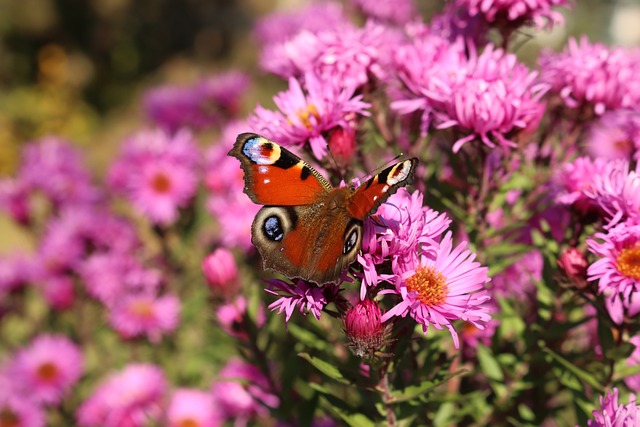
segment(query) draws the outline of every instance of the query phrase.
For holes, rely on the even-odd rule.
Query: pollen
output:
[[[142,318],[146,318],[148,319],[153,318],[154,314],[153,305],[146,301],[139,301],[134,303],[133,303],[131,307],[131,311],[136,315]]]
[[[617,268],[624,276],[635,279],[640,279],[640,243],[636,243],[636,245],[632,247],[622,249],[622,250],[617,258]]]
[[[197,427],[201,424],[198,421],[191,418],[187,418],[180,420],[177,425],[179,427]]]
[[[163,173],[159,173],[152,177],[151,185],[154,190],[159,193],[166,193],[170,191],[171,187],[171,180]]]
[[[317,109],[314,104],[308,104],[306,108],[297,109],[295,112],[297,117],[300,121],[308,130],[312,130],[313,126],[310,119],[313,117],[317,119],[321,116],[320,115]]]
[[[37,375],[41,380],[46,381],[52,381],[57,378],[58,374],[58,369],[56,365],[50,362],[46,362],[41,365],[37,368]]]
[[[445,276],[433,267],[420,267],[416,269],[415,274],[407,279],[406,284],[408,290],[417,292],[419,301],[423,304],[429,306],[434,306],[441,305],[446,299],[448,292],[448,287]]]

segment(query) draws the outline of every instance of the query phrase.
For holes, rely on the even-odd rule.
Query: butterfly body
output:
[[[246,133],[240,135],[229,154],[239,159],[245,175],[245,192],[254,202],[265,206],[257,213],[252,225],[252,241],[263,257],[264,267],[278,271],[291,278],[301,278],[321,284],[338,280],[347,267],[355,260],[362,243],[362,226],[364,219],[374,211],[398,187],[410,183],[417,163],[416,159],[405,160],[384,170],[356,189],[347,187],[335,188],[319,173],[309,165],[289,151],[275,143],[255,134]]]

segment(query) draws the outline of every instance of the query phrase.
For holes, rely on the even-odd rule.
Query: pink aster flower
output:
[[[167,387],[165,376],[161,369],[155,365],[141,363],[127,365],[123,371],[113,374],[103,381],[89,398],[83,402],[76,412],[76,416],[79,426],[84,427],[143,427],[154,421],[158,421],[162,412],[161,406]]]
[[[351,123],[358,115],[367,116],[369,104],[362,101],[362,95],[355,95],[355,86],[347,85],[337,79],[322,79],[312,74],[306,74],[304,79],[306,91],[302,87],[300,82],[293,78],[289,79],[289,90],[278,94],[273,99],[279,111],[272,111],[259,106],[255,109],[254,114],[249,120],[253,130],[288,147],[294,145],[303,146],[308,142],[314,155],[319,159],[323,158],[327,151],[326,133],[338,127],[347,128],[353,127]]]
[[[239,289],[238,276],[238,270],[236,262],[233,255],[228,249],[222,248],[218,248],[204,258],[201,264],[202,270],[209,287],[215,292],[216,296],[227,297],[233,295]]]
[[[608,290],[604,292],[605,299],[604,297],[605,308],[611,319],[616,325],[621,325],[626,321],[630,321],[640,314],[640,293],[636,292],[632,292],[630,297],[626,299],[620,294],[612,290]]]
[[[454,248],[450,231],[444,237],[433,257],[422,255],[413,266],[405,264],[396,276],[394,291],[382,291],[386,293],[396,293],[402,300],[381,317],[383,322],[394,316],[404,317],[408,314],[418,322],[426,334],[429,324],[438,329],[447,328],[453,337],[455,348],[459,347],[458,335],[453,326],[452,321],[460,319],[482,329],[491,318],[487,302],[491,299],[484,287],[489,280],[486,267],[481,267],[480,263],[473,261],[476,255],[466,249],[467,243],[463,242]]]
[[[640,335],[637,335],[629,339],[629,343],[631,343],[634,347],[633,351],[627,360],[626,363],[627,366],[635,366],[640,364]],[[625,383],[632,391],[636,392],[640,391],[640,374],[634,374],[636,375],[629,376],[623,379]]]
[[[279,279],[273,279],[268,281],[269,287],[266,292],[279,297],[276,301],[270,304],[268,308],[272,310],[278,310],[278,314],[285,313],[285,320],[287,323],[296,308],[305,315],[311,312],[316,319],[320,318],[322,310],[328,302],[327,296],[331,297],[337,293],[339,289],[335,284],[327,284],[320,286],[298,279],[293,283],[289,283]]]
[[[591,44],[585,36],[578,41],[570,38],[567,47],[562,53],[543,52],[539,60],[541,72],[541,80],[550,84],[552,93],[559,95],[567,106],[571,108],[585,108],[599,116],[608,110],[625,109],[637,109],[640,102],[640,54],[635,51],[628,51],[621,48],[611,48],[597,43]]]
[[[602,172],[593,178],[593,183],[590,189],[585,191],[586,195],[594,200],[595,203],[599,206],[608,222],[606,228],[611,227],[622,221],[640,223],[640,169],[633,171],[629,171],[629,162],[626,160],[620,160],[609,161]]]
[[[541,28],[563,23],[563,17],[561,13],[552,8],[558,6],[570,7],[572,3],[568,0],[456,0],[456,5],[461,8],[467,10],[471,16],[481,15],[488,22],[497,25],[507,25],[515,27],[532,22],[536,27]]]
[[[271,384],[268,379],[259,369],[252,365],[236,359],[231,359],[222,369],[219,373],[217,381],[212,384],[212,392],[215,399],[225,418],[245,422],[255,417],[268,415],[268,410],[265,406],[273,408],[277,408],[280,404],[279,398],[273,393]]]
[[[374,1],[376,0],[352,0],[351,2],[365,15],[379,20],[397,24],[403,24],[408,22],[418,15],[414,4],[412,0]]]
[[[604,114],[593,123],[590,129],[589,134],[586,140],[587,149],[592,156],[596,158],[602,158],[610,160],[615,159],[640,160],[640,112],[628,110],[615,110]]]
[[[82,352],[74,343],[64,336],[48,335],[39,335],[30,344],[17,353],[10,369],[10,375],[15,378],[22,392],[31,397],[35,401],[48,404],[56,404],[60,403],[64,395],[69,392],[82,375],[84,365]]]
[[[120,156],[111,167],[109,179],[113,188],[127,197],[135,207],[155,224],[168,225],[174,222],[178,216],[178,209],[186,207],[194,196],[197,188],[198,151],[193,138],[189,132],[181,131],[172,136],[164,132],[158,130],[140,132],[126,140]]]
[[[45,412],[41,405],[30,398],[15,391],[13,382],[0,373],[0,426],[15,427],[46,427],[46,421]]]
[[[81,153],[67,141],[56,137],[46,137],[26,145],[22,152],[21,164],[18,173],[19,179],[28,189],[41,191],[57,206],[68,204],[74,205],[94,202],[101,197],[100,191],[92,184],[90,175],[84,164]]]
[[[600,396],[600,410],[593,410],[593,418],[588,421],[587,427],[628,427],[640,425],[640,406],[636,403],[636,399],[634,394],[629,395],[629,403],[625,405],[618,402],[618,389],[614,388],[607,392],[605,396]]]
[[[33,272],[32,274],[33,265],[32,261],[24,255],[20,254],[7,255],[9,256],[0,257],[0,296],[22,288],[33,278]]]
[[[212,394],[196,389],[181,388],[174,391],[167,409],[167,427],[217,427],[223,424],[221,417],[220,410],[216,405]]]
[[[180,301],[175,295],[168,294],[157,297],[152,294],[128,294],[120,297],[119,301],[111,306],[110,310],[109,321],[112,326],[123,338],[128,339],[145,335],[153,343],[157,343],[161,340],[162,336],[175,330],[179,323]]]
[[[623,300],[629,300],[631,294],[639,289],[640,283],[640,225],[630,225],[622,223],[604,233],[596,233],[593,238],[587,239],[589,251],[595,254],[599,259],[590,266],[587,271],[589,281],[598,281],[598,292],[615,297],[617,293],[622,294]]]
[[[559,203],[571,207],[580,212],[586,213],[594,210],[596,204],[592,197],[588,195],[593,188],[595,177],[603,173],[606,169],[607,161],[603,159],[597,159],[593,160],[587,157],[580,157],[571,162],[563,164],[560,170],[555,176],[554,181],[559,190],[555,200]]]
[[[240,295],[233,300],[220,306],[216,311],[216,317],[219,324],[224,331],[230,335],[242,340],[248,339],[244,317],[248,315],[247,310],[247,302],[244,296]],[[261,328],[265,325],[266,317],[263,305],[260,304],[254,318],[256,328]]]
[[[29,203],[29,190],[27,186],[21,179],[11,177],[0,179],[0,212],[3,211],[11,218],[19,224],[28,224],[31,216],[31,209]]]
[[[536,291],[536,282],[541,280],[543,271],[544,261],[542,254],[536,249],[522,255],[519,259],[492,278],[492,291],[495,295],[508,296],[514,297],[521,301],[528,301]]]
[[[75,300],[75,290],[73,278],[67,275],[48,275],[41,278],[37,284],[43,295],[47,303],[55,310],[65,310],[71,308]]]

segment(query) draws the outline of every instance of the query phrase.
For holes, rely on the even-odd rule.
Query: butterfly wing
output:
[[[410,184],[413,180],[413,175],[418,162],[416,158],[412,158],[401,162],[387,168],[373,177],[356,189],[349,201],[347,208],[348,213],[351,217],[362,221],[370,214],[376,210],[378,206],[388,198],[398,187]]]
[[[239,135],[233,147],[228,154],[239,159],[244,172],[245,186],[244,191],[255,203],[264,205],[287,206],[305,205],[317,203],[333,189],[330,183],[308,164],[285,148],[274,142],[253,133],[244,133]]]

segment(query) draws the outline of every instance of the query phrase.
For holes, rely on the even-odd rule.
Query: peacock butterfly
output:
[[[239,159],[244,173],[245,184],[244,191],[254,203],[264,205],[255,218],[252,225],[252,241],[262,255],[264,267],[277,271],[290,278],[300,278],[320,284],[337,281],[346,268],[355,260],[362,243],[363,221],[399,187],[411,183],[417,162],[414,158],[397,163],[385,169],[355,189],[347,187],[335,188],[315,169],[285,148],[261,136],[251,133],[243,133],[238,136],[234,146],[228,154]]]

